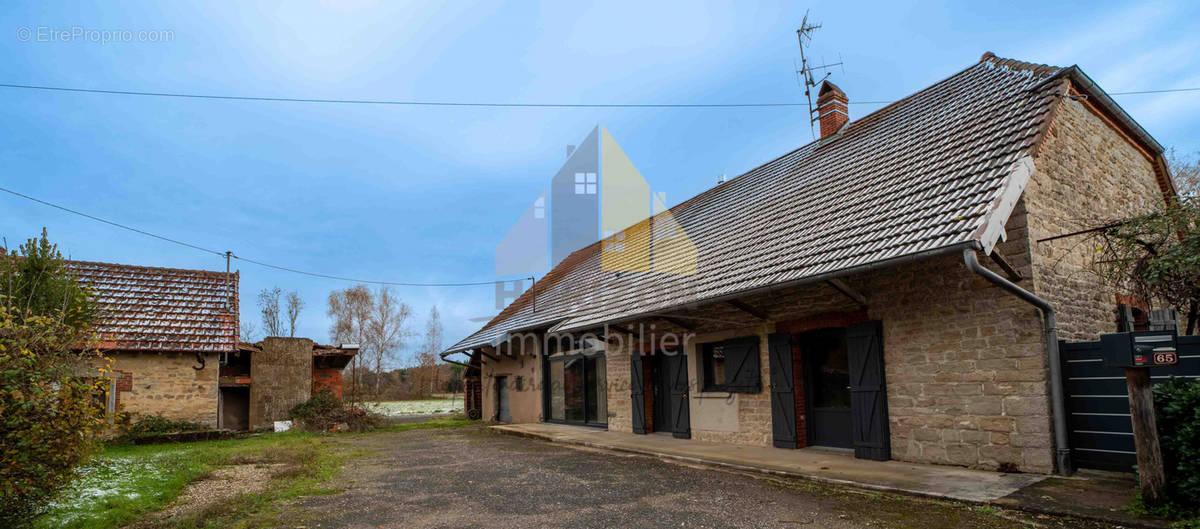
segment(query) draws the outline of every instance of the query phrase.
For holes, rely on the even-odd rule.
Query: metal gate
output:
[[[1108,470],[1131,471],[1136,463],[1136,456],[1126,383],[1123,369],[1106,367],[1102,358],[1099,342],[1060,343],[1063,361],[1072,460],[1077,467]],[[1156,384],[1173,377],[1200,378],[1200,336],[1179,336],[1179,363],[1175,366],[1151,368],[1151,381]]]

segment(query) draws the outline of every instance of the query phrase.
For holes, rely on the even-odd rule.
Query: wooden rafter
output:
[[[768,314],[744,302],[737,300],[730,300],[725,303],[760,320],[765,321],[769,320]]]
[[[1025,277],[996,251],[992,251],[989,256],[993,262],[998,265],[1012,281],[1020,281]]]
[[[829,285],[861,306],[867,306],[867,298],[840,279],[835,278],[827,280],[827,284]]]

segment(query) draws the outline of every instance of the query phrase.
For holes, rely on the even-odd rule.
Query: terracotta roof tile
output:
[[[238,327],[238,273],[232,273],[72,261],[69,266],[80,282],[90,287],[100,310],[97,331],[100,335],[103,348],[130,351],[217,352],[236,350]]]

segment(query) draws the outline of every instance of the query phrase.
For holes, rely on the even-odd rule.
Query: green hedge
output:
[[[1156,418],[1167,481],[1167,497],[1174,507],[1187,512],[1198,512],[1200,507],[1200,380],[1173,378],[1154,387]]]

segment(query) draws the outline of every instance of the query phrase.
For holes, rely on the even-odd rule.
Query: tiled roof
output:
[[[68,264],[78,280],[91,288],[100,313],[97,329],[104,349],[135,351],[183,352],[216,352],[235,351],[237,344],[238,320],[238,273],[231,273],[73,261]]]
[[[695,246],[696,274],[601,271],[601,244],[594,244],[568,257],[485,326],[446,351],[460,351],[502,341],[506,332],[556,325],[556,330],[578,330],[748,291],[980,240],[1010,173],[1028,159],[1046,123],[1062,82],[1052,78],[1061,69],[986,55],[980,62],[946,79],[847,125],[833,141],[815,141],[702,193],[647,222],[674,220]],[[656,245],[653,263],[685,263],[688,251],[666,252]],[[649,244],[627,245],[626,251],[645,252]]]

